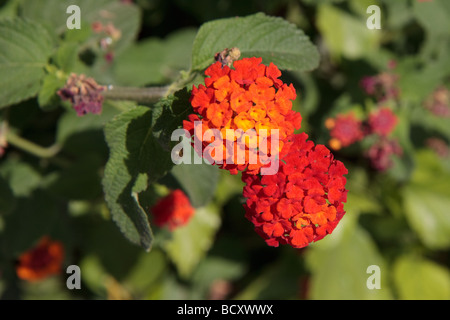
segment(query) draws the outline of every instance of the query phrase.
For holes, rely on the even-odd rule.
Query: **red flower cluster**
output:
[[[359,120],[352,113],[346,114],[340,114],[335,118],[330,118],[325,121],[325,125],[330,131],[330,137],[329,144],[332,149],[337,150],[351,145],[362,140],[368,135],[376,136],[374,142],[367,151],[365,155],[370,161],[373,167],[377,170],[382,171],[389,168],[392,164],[391,155],[402,155],[402,148],[395,139],[389,137],[398,123],[398,118],[394,112],[388,107],[382,107],[369,113],[367,119]]]
[[[206,147],[212,143],[223,144],[223,154],[212,154],[212,161],[233,174],[246,170],[258,173],[263,164],[260,157],[274,156],[268,152],[262,155],[262,150],[257,147],[263,139],[270,150],[273,129],[278,129],[279,147],[277,151],[281,150],[284,139],[301,127],[301,114],[292,110],[292,102],[296,97],[296,92],[292,84],[288,86],[279,79],[281,72],[272,62],[268,67],[262,64],[262,58],[245,58],[233,62],[233,69],[218,61],[206,69],[205,85],[194,86],[191,95],[191,104],[195,113],[190,115],[188,121],[184,121],[183,127],[190,132],[191,136],[195,136],[195,123],[201,122],[202,128],[201,137],[197,137],[202,143],[202,150],[195,150],[203,154]],[[215,129],[221,132],[220,138],[203,139],[203,133],[209,129]],[[237,147],[242,148],[245,154],[244,161],[237,158]],[[237,134],[228,139],[226,131],[230,129]],[[254,129],[255,135],[251,138],[244,133]],[[253,140],[256,144],[251,145],[250,140]],[[248,161],[254,158],[258,161]],[[265,133],[260,129],[266,129]]]
[[[61,272],[61,267],[64,257],[64,249],[61,243],[57,241],[52,241],[49,237],[45,236],[40,241],[36,247],[22,254],[18,259],[18,263],[16,267],[16,272],[18,277],[24,280],[31,281],[36,281]]]
[[[310,243],[321,239],[332,232],[345,213],[342,203],[346,201],[347,192],[345,188],[346,180],[344,176],[348,172],[342,162],[335,160],[329,150],[324,145],[316,145],[308,139],[305,133],[290,136],[283,149],[280,170],[277,174],[261,176],[243,173],[242,180],[246,183],[243,194],[247,199],[245,206],[246,218],[254,224],[256,232],[263,237],[268,245],[276,247],[280,244],[288,244],[296,248],[301,248],[306,246]]]
[[[191,205],[188,197],[179,189],[175,189],[177,190],[172,191],[166,196],[160,199],[151,209],[154,219],[154,224],[160,227],[168,226],[169,230],[172,231],[178,227],[186,224],[194,214],[195,210]]]
[[[384,137],[388,136],[395,128],[397,124],[398,120],[397,116],[393,113],[391,109],[385,107],[377,110],[369,114],[368,122],[370,129],[370,133],[376,134]]]

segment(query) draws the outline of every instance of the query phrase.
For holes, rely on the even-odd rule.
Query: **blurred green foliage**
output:
[[[67,2],[56,0],[10,0],[0,2],[0,121],[7,121],[10,130],[40,146],[58,146],[56,156],[36,156],[11,143],[0,160],[0,296],[5,299],[426,299],[450,299],[450,156],[438,153],[427,144],[428,138],[439,138],[447,149],[450,141],[450,118],[436,116],[423,105],[437,87],[450,88],[450,2],[445,0],[422,1],[410,0],[348,0],[213,1],[201,0],[137,0],[127,5],[118,0],[72,1],[81,7],[82,30],[65,29]],[[305,72],[301,68],[283,71],[283,80],[293,83],[299,95],[293,107],[303,115],[302,129],[318,142],[328,144],[329,133],[324,124],[327,118],[349,111],[364,114],[378,103],[360,88],[360,79],[385,72],[390,61],[394,61],[400,95],[395,102],[399,124],[394,134],[404,151],[389,170],[382,172],[374,170],[363,155],[363,144],[336,151],[335,155],[348,169],[346,214],[333,234],[303,249],[268,247],[244,217],[241,177],[229,175],[206,165],[189,168],[172,166],[165,152],[168,132],[180,124],[179,107],[172,101],[161,101],[152,111],[128,101],[105,101],[102,114],[79,117],[55,93],[64,83],[62,74],[83,73],[93,77],[100,83],[127,86],[163,86],[179,81],[191,69],[199,71],[207,65],[208,56],[200,56],[194,43],[199,28],[206,25],[201,36],[213,42],[208,30],[217,19],[251,15],[259,12],[285,19],[302,30],[318,48],[320,60],[315,71]],[[14,267],[17,257],[35,244],[43,234],[62,241],[66,250],[64,267],[75,263],[81,267],[82,290],[67,290],[65,273],[36,283],[28,283],[17,278]],[[186,190],[197,212],[189,224],[173,232],[148,225],[146,212],[157,199],[173,186]],[[125,219],[116,201],[124,189],[129,193],[124,202],[133,207],[130,222],[138,219],[143,230],[121,230],[138,243],[153,244],[149,253],[125,239],[113,221]],[[122,35],[113,47],[114,57],[110,63],[98,43],[102,36],[92,31],[91,23],[111,20]],[[291,43],[280,47],[279,53],[286,55],[287,66],[312,57],[314,50],[305,58],[301,49]],[[153,152],[131,160],[122,153],[110,154],[108,147],[139,149],[142,144],[151,145]],[[381,30],[366,28],[367,7],[374,4],[381,7]],[[27,63],[19,66],[7,63],[17,56],[10,44],[16,41],[26,41],[31,51],[20,53]],[[368,289],[366,280],[372,275],[366,271],[373,264],[381,269],[381,289]],[[104,199],[104,184],[114,183],[121,185],[113,199]],[[144,117],[127,128],[122,125],[132,112]],[[112,182],[103,175],[116,170],[126,173]],[[133,134],[132,146],[124,139],[124,134]],[[17,34],[7,32],[11,23],[19,30]],[[188,84],[201,81],[199,72]],[[118,165],[106,164],[111,157]],[[296,54],[287,57],[289,49]]]

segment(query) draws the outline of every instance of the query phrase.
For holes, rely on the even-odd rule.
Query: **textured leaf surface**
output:
[[[192,56],[192,70],[199,70],[203,69],[213,62],[214,54],[226,48],[237,47],[241,50],[241,57],[262,57],[265,64],[272,62],[282,69],[304,71],[310,71],[317,67],[319,60],[319,55],[317,49],[310,41],[308,36],[294,25],[280,18],[271,17],[261,13],[248,16],[223,19],[212,21],[204,24],[200,29],[194,41]]]
[[[52,52],[52,41],[46,30],[38,24],[17,18],[15,19],[0,20],[0,108],[16,103],[31,97],[37,94],[39,90],[41,81],[45,75],[44,68]]]

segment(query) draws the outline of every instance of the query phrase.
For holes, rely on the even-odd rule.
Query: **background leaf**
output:
[[[211,205],[197,209],[187,225],[178,228],[172,232],[172,238],[161,245],[175,265],[180,275],[184,278],[188,277],[207,252],[213,243],[215,234],[220,225],[219,213],[215,206]]]
[[[450,175],[443,168],[434,154],[426,151],[417,153],[417,167],[412,177],[411,183],[406,186],[403,190],[403,194],[405,201],[405,213],[407,220],[425,245],[433,249],[441,249],[450,247],[450,240],[449,236],[450,230],[450,217],[447,210],[450,206]]]
[[[188,70],[191,62],[191,50],[194,39],[196,35],[196,30],[189,28],[172,33],[164,39],[155,38],[149,38],[139,42],[135,45],[128,48],[119,56],[115,62],[116,66],[114,71],[117,85],[138,86],[165,83],[175,79],[178,75],[180,70]]]
[[[334,232],[321,241],[310,246],[306,254],[307,264],[312,273],[310,281],[309,299],[327,299],[351,300],[356,299],[360,300],[369,299],[391,299],[391,292],[386,277],[389,273],[382,258],[369,234],[355,223],[356,216],[351,216],[354,212],[349,210],[344,217]],[[369,289],[366,284],[367,280],[370,276],[367,272],[367,268],[372,265],[376,265],[380,267],[381,273],[381,289]]]
[[[216,188],[219,180],[219,168],[216,166],[205,164],[197,164],[193,163],[191,164],[183,164],[175,165],[170,172],[167,178],[162,181],[161,182],[173,188],[181,188],[189,196],[192,206],[197,207],[203,206],[209,203],[216,192]],[[192,155],[195,151],[191,148]]]
[[[366,20],[362,18],[357,18],[331,5],[324,5],[319,7],[317,18],[317,25],[333,58],[345,57],[351,59],[356,59],[375,51],[378,49],[381,33],[376,30],[371,30],[366,27]]]
[[[398,257],[393,266],[393,274],[394,280],[400,299],[409,300],[450,300],[450,274],[446,268],[432,261],[419,256],[409,255],[404,255],[399,257]]]
[[[22,101],[37,94],[39,90],[41,81],[45,74],[44,69],[52,52],[53,44],[51,38],[45,29],[36,23],[21,19],[16,18],[12,19],[0,20],[0,45],[1,49],[0,62],[0,108]]]

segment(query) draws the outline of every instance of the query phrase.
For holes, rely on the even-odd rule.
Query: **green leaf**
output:
[[[146,174],[148,179],[153,180],[162,175],[172,166],[170,154],[164,151],[152,134],[152,111],[148,108],[139,106],[119,115],[106,125],[105,130],[106,140],[110,149],[110,156],[105,168],[103,183],[106,201],[111,211],[112,217],[123,233],[131,242],[139,244],[147,250],[150,250],[153,237],[146,213],[139,204],[137,194],[133,189],[139,174]]]
[[[189,69],[190,65],[192,45],[196,33],[196,29],[183,29],[169,35],[166,39],[152,38],[148,38],[126,49],[115,61],[116,65],[114,71],[117,85],[139,86],[162,83],[175,79],[178,75],[180,70],[185,70]]]
[[[22,198],[18,201],[15,210],[8,215],[6,215],[4,220],[5,224],[5,228],[3,232],[5,243],[5,249],[10,257],[14,257],[27,250],[32,246],[44,235],[51,235],[58,220],[57,209],[55,199],[49,196],[45,191],[37,189],[26,198]]]
[[[148,292],[167,270],[167,258],[161,250],[154,249],[149,253],[141,253],[133,267],[129,272],[127,277],[124,280],[125,286],[131,288],[132,292],[140,296]]]
[[[419,22],[429,33],[436,34],[442,34],[448,37],[450,28],[450,21],[448,17],[450,13],[450,3],[445,0],[436,0],[432,1],[423,2],[415,1],[413,4],[413,12]]]
[[[213,244],[214,237],[220,225],[220,219],[218,209],[212,205],[205,207],[197,208],[193,216],[187,225],[178,228],[172,232],[172,238],[161,245],[175,265],[181,277],[185,278],[189,277],[195,268]]]
[[[100,170],[103,164],[103,158],[95,154],[86,154],[81,156],[70,166],[60,171],[55,181],[49,187],[54,193],[65,198],[80,200],[93,200],[102,195],[101,179],[100,174]]]
[[[86,0],[41,0],[39,1],[31,1],[23,2],[21,8],[21,15],[26,18],[37,21],[42,24],[45,24],[48,30],[54,30],[58,35],[68,31],[71,33],[83,33],[85,28],[89,28],[93,22],[100,22],[105,25],[110,22],[114,25],[114,27],[120,30],[122,35],[115,47],[120,51],[130,44],[139,30],[140,20],[139,8],[133,4],[125,4],[119,1],[111,0],[98,0],[94,1]],[[80,15],[82,28],[80,30],[76,29],[71,30],[66,27],[67,20],[71,15],[71,13],[66,13],[67,8],[71,5],[77,5],[80,9]]]
[[[62,70],[66,72],[70,72],[77,61],[79,44],[73,41],[64,41],[59,47],[55,57],[55,62]]]
[[[2,4],[2,6],[0,12],[0,19],[5,18],[11,17],[15,17],[17,14],[18,8],[21,0],[9,0],[11,1],[6,1],[6,3]]]
[[[423,151],[418,153],[416,157],[417,163],[417,167],[414,172],[410,183],[403,188],[404,206],[406,217],[411,227],[417,234],[424,244],[431,249],[441,249],[450,247],[450,217],[447,210],[450,206],[450,177],[449,173],[445,171],[434,154],[430,151]]]
[[[295,253],[286,251],[286,252],[281,253],[273,263],[269,264],[256,274],[253,280],[242,289],[233,299],[240,300],[276,300],[281,298],[279,297],[286,297],[286,299],[298,299],[301,288],[299,284],[304,269],[301,260],[296,257]],[[278,251],[282,248],[267,248],[267,254],[270,254],[270,251],[274,250]],[[291,281],[294,277],[297,281]]]
[[[333,58],[337,59],[342,56],[351,59],[357,59],[377,51],[380,42],[381,34],[379,30],[371,30],[367,28],[365,19],[355,17],[331,5],[323,5],[318,8],[317,19],[317,25]]]
[[[0,45],[1,49],[0,62],[0,108],[17,103],[28,98],[35,96],[38,92],[40,87],[40,83],[45,74],[44,68],[52,52],[52,41],[49,35],[45,29],[36,23],[21,19],[15,18],[15,19],[0,20]]]
[[[170,181],[167,185],[173,188],[179,188],[183,189],[190,199],[192,206],[197,207],[203,206],[209,203],[215,193],[219,179],[219,168],[216,166],[205,164],[197,164],[193,163],[191,164],[183,164],[175,165],[170,172],[170,177],[175,179],[175,181]],[[196,152],[191,148],[191,153]]]
[[[188,115],[192,110],[189,102],[190,94],[185,87],[185,89],[178,91],[174,94],[162,99],[152,107],[153,113],[153,134],[163,148],[167,151],[171,151],[172,147],[178,142],[171,141],[171,137],[174,130],[182,127],[183,120],[186,120]]]
[[[4,177],[8,181],[9,187],[13,193],[17,197],[27,197],[31,195],[33,191],[39,187],[42,181],[42,177],[38,171],[27,163],[18,161],[17,159],[7,159],[0,168],[0,175]]]
[[[173,130],[181,126],[183,119],[188,108],[187,92],[183,91],[163,99],[151,108],[139,106],[119,114],[105,126],[105,132],[106,140],[110,150],[110,156],[105,168],[103,186],[106,201],[111,211],[113,219],[127,238],[134,243],[139,244],[147,250],[150,250],[153,237],[146,213],[139,203],[139,196],[146,196],[143,192],[152,183],[163,176],[172,168],[173,164],[171,157],[171,148],[174,144],[170,139]]]
[[[356,224],[356,220],[357,216],[349,216],[349,211],[333,233],[326,238],[310,246],[306,254],[306,262],[312,274],[311,279],[309,297],[311,299],[335,299],[344,300],[387,299],[391,298],[391,292],[386,279],[387,272],[384,261],[378,251],[375,244],[367,232]],[[369,289],[367,286],[367,281],[371,274],[367,272],[369,266],[375,265],[380,267],[380,289]]]
[[[57,95],[57,91],[64,86],[65,82],[64,80],[60,78],[54,73],[51,73],[46,75],[43,79],[42,86],[39,92],[38,97],[38,102],[41,108],[45,108],[45,109],[53,107],[58,105],[61,99]]]
[[[393,268],[393,278],[400,299],[405,300],[450,300],[450,274],[448,269],[430,260],[414,255],[405,255],[399,257],[395,262]]]
[[[263,12],[245,17],[236,17],[211,21],[202,25],[195,39],[192,52],[192,70],[200,70],[204,69],[214,62],[214,54],[227,48],[236,47],[241,51],[241,57],[262,57],[263,63],[268,64],[272,62],[282,69],[302,71],[309,71],[314,69],[318,66],[319,60],[319,55],[317,49],[310,41],[303,31],[299,29],[294,25],[281,18],[267,16]]]

